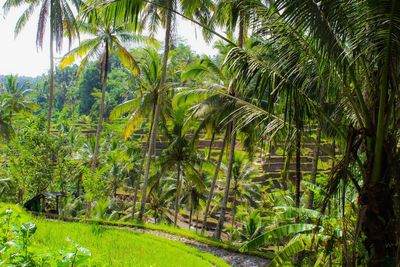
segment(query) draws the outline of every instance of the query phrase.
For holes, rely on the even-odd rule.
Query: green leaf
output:
[[[268,243],[271,239],[279,239],[287,237],[290,235],[296,234],[304,232],[308,232],[314,230],[317,226],[313,224],[286,224],[288,225],[279,226],[272,229],[266,232],[254,239],[244,244],[240,249],[242,251],[247,251]]]

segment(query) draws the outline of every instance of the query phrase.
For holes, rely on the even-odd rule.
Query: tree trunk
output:
[[[146,145],[147,145],[145,149],[144,150],[143,157],[141,162],[139,174],[136,180],[135,187],[134,198],[132,210],[132,219],[133,221],[136,211],[136,207],[140,185],[140,179],[143,173],[143,169],[146,156],[146,150],[148,150],[149,146],[150,138],[151,134],[149,134],[147,140]],[[153,119],[155,112],[155,104],[153,107],[152,116],[151,118]],[[151,123],[149,133],[153,132],[152,131],[152,125]]]
[[[109,47],[108,42],[106,42],[105,47],[105,54],[102,72],[101,83],[102,81],[102,92],[99,113],[98,123],[96,131],[96,136],[95,145],[92,162],[91,166],[91,170],[94,172],[96,168],[97,162],[100,143],[100,139],[102,127],[104,113],[105,111],[105,97],[107,82],[108,67],[109,61],[108,63],[109,57]]]
[[[295,146],[295,173],[296,171],[295,188],[296,192],[295,193],[295,203],[296,209],[300,207],[301,194],[301,190],[300,189],[302,177],[301,168],[301,146],[302,124],[300,112],[300,107],[298,99],[295,96],[294,103],[294,118],[296,127]]]
[[[178,162],[177,171],[176,189],[175,203],[174,208],[175,208],[174,217],[174,225],[177,226],[177,219],[179,210],[179,206],[180,190],[180,181],[181,167],[179,163]]]
[[[312,165],[312,170],[310,178],[310,182],[311,184],[315,184],[316,182],[316,178],[318,170],[318,164],[320,151],[321,135],[321,124],[319,119],[316,140],[313,158]],[[309,209],[313,209],[314,198],[314,194],[313,190],[310,190],[309,193],[307,207]]]
[[[189,220],[189,227],[188,225],[189,231],[191,229],[192,219],[193,208],[191,205],[190,209]]]
[[[237,203],[236,198],[237,198],[238,190],[237,188],[238,184],[238,180],[236,179],[234,179],[234,185],[233,194],[232,211],[232,227],[236,226],[235,225],[235,219]]]
[[[50,85],[49,91],[48,108],[47,127],[47,132],[50,133],[51,129],[51,122],[53,105],[54,93],[54,42],[53,33],[50,29],[50,74],[49,87]]]
[[[213,195],[215,187],[223,157],[225,147],[228,137],[229,129],[227,129],[224,137],[217,164],[215,170],[207,201],[206,205],[206,209],[205,209],[203,222],[202,227],[202,233],[204,233],[205,228],[207,224],[207,220],[210,207],[212,199],[213,199]]]
[[[196,210],[196,229],[195,227],[196,234],[198,232],[199,220],[199,210]]]
[[[136,212],[136,207],[138,196],[138,194],[140,186],[140,179],[143,172],[144,163],[145,157],[145,155],[144,155],[141,162],[141,166],[140,169],[139,174],[135,182],[135,187],[133,203],[132,212],[132,219],[134,219],[134,216]]]
[[[214,142],[215,136],[215,131],[213,131],[209,146],[209,147],[208,151],[209,149],[207,160],[210,160],[212,152],[212,147]]]
[[[141,204],[140,210],[138,216],[138,221],[142,221],[145,210],[145,206],[147,201],[147,192],[148,180],[151,163],[152,153],[152,149],[155,143],[156,136],[156,132],[158,121],[158,117],[161,110],[161,103],[159,103],[160,99],[159,98],[157,102],[153,120],[150,141],[147,154],[146,163],[146,168],[143,181],[142,195]],[[165,41],[164,50],[162,71],[160,83],[158,89],[162,91],[166,78],[167,67],[168,61],[168,56],[170,48],[171,31],[172,21],[172,1],[170,0],[168,2],[168,7],[171,7],[167,11],[167,15],[165,33]]]
[[[232,171],[234,159],[235,146],[236,136],[236,132],[234,131],[235,125],[233,121],[231,124],[230,122],[230,146],[229,157],[227,174],[225,186],[223,199],[221,208],[220,215],[216,229],[214,233],[214,237],[218,239],[221,239],[221,234],[223,229],[223,225],[225,220],[225,215],[227,207],[229,196],[230,184],[232,175]]]
[[[367,183],[363,188],[360,197],[360,205],[367,207],[362,226],[363,231],[366,236],[364,243],[370,255],[368,266],[395,266],[395,262],[397,249],[396,230],[396,219],[393,204],[392,194],[388,185],[383,183],[371,184]]]

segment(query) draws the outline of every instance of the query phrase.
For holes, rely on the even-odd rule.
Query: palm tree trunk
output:
[[[48,109],[47,128],[47,132],[50,133],[51,129],[51,122],[53,105],[54,93],[54,46],[53,33],[54,32],[50,31],[50,75],[49,86],[50,86],[49,90]]]
[[[295,95],[294,104],[294,115],[296,130],[295,135],[296,133],[295,140],[295,170],[296,174],[295,185],[295,207],[299,208],[300,207],[300,203],[301,193],[300,189],[302,177],[301,168],[301,137],[302,131],[301,127],[302,125],[300,113],[300,107],[298,100]]]
[[[296,162],[295,166],[296,170],[295,191],[296,189],[295,196],[295,205],[298,209],[300,206],[300,202],[301,194],[300,190],[301,180],[302,179],[301,174],[301,132],[299,128],[297,128],[296,131],[296,153],[295,157]]]
[[[220,239],[225,219],[225,215],[227,207],[229,196],[230,184],[232,175],[232,171],[234,159],[235,146],[236,136],[236,132],[234,131],[235,125],[234,121],[230,125],[230,137],[231,135],[230,142],[230,148],[228,166],[226,181],[225,186],[223,199],[219,219],[214,235],[215,238]]]
[[[234,195],[233,194],[232,211],[232,227],[236,226],[235,225],[235,219],[237,203],[236,198],[237,200],[237,195],[238,191],[237,188],[238,184],[238,180],[236,179],[234,179],[234,187],[233,191]]]
[[[135,182],[135,188],[133,204],[132,211],[132,219],[134,219],[134,216],[136,212],[136,207],[138,196],[139,189],[140,185],[140,180],[143,170],[145,158],[145,156],[144,155],[141,162],[141,166],[140,169],[139,174]]]
[[[148,150],[150,139],[151,133],[150,135],[149,133],[146,144],[147,145],[145,149],[143,154],[144,154],[141,162],[139,174],[136,180],[135,186],[134,199],[132,210],[132,221],[134,218],[134,216],[136,212],[136,207],[140,185],[140,180],[141,176],[142,176],[146,153],[146,150]],[[153,119],[155,111],[155,106],[154,104],[151,118]],[[153,125],[151,123],[150,128],[150,133],[152,132],[152,127]]]
[[[229,129],[227,129],[225,134],[221,148],[220,153],[216,167],[214,174],[214,175],[210,189],[210,193],[209,193],[204,214],[204,217],[202,225],[202,233],[204,233],[207,222],[208,215],[212,199],[213,199],[213,194],[218,176],[223,157],[225,147],[228,137]]]
[[[315,185],[316,181],[316,177],[318,170],[318,164],[320,151],[321,135],[321,124],[319,119],[318,124],[316,140],[312,164],[312,170],[310,178],[310,183]],[[310,190],[309,193],[307,206],[308,210],[313,208],[314,194],[313,190]]]
[[[399,246],[398,241],[398,233],[396,231],[399,223],[397,218],[398,208],[395,203],[398,192],[394,193],[389,181],[393,179],[397,184],[400,179],[400,174],[398,170],[396,172],[390,173],[389,169],[395,170],[399,167],[395,162],[399,162],[392,155],[393,151],[391,155],[385,153],[384,158],[386,159],[383,163],[380,172],[381,177],[379,181],[375,183],[371,181],[373,177],[373,167],[367,167],[367,180],[361,190],[359,201],[361,206],[366,209],[365,214],[362,219],[362,229],[366,237],[364,241],[364,245],[369,252],[368,266],[395,266],[396,257],[399,257],[396,254]],[[385,142],[385,149],[396,149],[396,143]],[[371,151],[370,158],[365,161],[370,162],[374,155]],[[396,165],[398,166],[390,166],[390,164]]]
[[[196,234],[198,232],[199,220],[199,211],[197,208],[196,213],[196,229],[195,227]]]
[[[95,171],[97,163],[99,149],[100,143],[100,137],[102,128],[103,118],[105,110],[105,97],[107,82],[108,67],[109,53],[109,49],[108,42],[106,42],[105,47],[105,52],[104,62],[102,65],[103,69],[102,70],[102,74],[103,74],[101,78],[102,86],[102,92],[100,105],[98,123],[97,127],[96,134],[95,146],[93,156],[91,167],[91,171]]]
[[[174,223],[175,226],[177,226],[177,220],[179,208],[180,189],[180,183],[181,167],[179,163],[178,162],[177,171],[176,189],[175,204]]]
[[[145,210],[145,206],[147,201],[147,193],[148,179],[150,170],[152,154],[152,149],[155,143],[156,136],[156,132],[158,121],[158,117],[161,110],[161,103],[159,103],[160,99],[158,99],[156,107],[152,124],[151,136],[147,154],[146,163],[146,168],[143,181],[142,195],[141,204],[140,210],[138,216],[138,221],[142,221]],[[166,25],[165,32],[165,41],[164,50],[162,71],[160,83],[158,89],[161,90],[163,89],[166,78],[167,67],[168,61],[168,56],[170,48],[170,44],[172,23],[172,0],[168,0],[168,7],[171,7],[167,11]]]
[[[192,219],[193,209],[192,205],[190,208],[189,221],[189,227],[188,225],[189,231],[191,229]]]
[[[208,151],[209,149],[207,160],[210,160],[212,152],[212,148],[214,143],[215,135],[215,131],[213,131],[209,146]]]

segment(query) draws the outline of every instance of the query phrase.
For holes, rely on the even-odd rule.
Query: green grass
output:
[[[241,253],[238,246],[228,242],[223,242],[219,240],[197,233],[192,230],[179,228],[172,226],[164,224],[138,223],[134,222],[130,222],[110,221],[94,219],[82,220],[90,224],[94,223],[106,225],[110,226],[125,227],[131,227],[140,228],[159,231],[171,234],[177,236],[187,238],[215,247],[220,248],[234,252]],[[272,258],[272,254],[258,251],[250,251],[245,254],[254,255],[268,259]]]
[[[74,223],[55,221],[49,221],[42,218],[32,217],[24,212],[18,206],[4,204],[0,204],[0,212],[10,206],[14,210],[21,215],[20,222],[31,221],[37,224],[38,229],[33,239],[33,245],[40,247],[47,248],[50,252],[55,253],[68,247],[67,237],[68,237],[82,246],[90,250],[92,254],[89,264],[91,266],[189,266],[230,266],[222,260],[212,255],[201,251],[178,242],[155,236],[131,231],[123,229],[116,229],[108,228],[94,224]]]

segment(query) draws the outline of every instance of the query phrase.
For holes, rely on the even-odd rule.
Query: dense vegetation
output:
[[[187,228],[241,247],[241,251],[257,251],[265,255],[273,255],[271,266],[290,264],[301,266],[397,266],[400,261],[400,202],[399,105],[400,5],[394,0],[369,1],[365,0],[285,0],[147,1],[135,0],[87,1],[45,0],[25,1],[5,0],[4,11],[24,4],[27,8],[16,25],[16,34],[30,20],[35,8],[40,9],[36,46],[41,47],[47,29],[50,36],[50,74],[21,83],[16,76],[9,76],[2,82],[0,103],[1,165],[0,196],[3,201],[19,203],[32,210],[58,213],[61,218],[97,218],[102,220],[165,223]],[[218,55],[211,57],[196,54],[176,37],[173,30],[177,15],[202,27],[205,40],[214,39]],[[63,38],[71,40],[79,34],[86,37],[55,65],[53,50],[60,51]],[[165,32],[164,40],[155,40],[153,36],[158,29]],[[66,226],[70,233],[90,226]],[[110,230],[106,235],[115,239],[120,234]],[[55,195],[58,201],[56,205],[50,201]],[[55,229],[60,224],[50,223]]]

